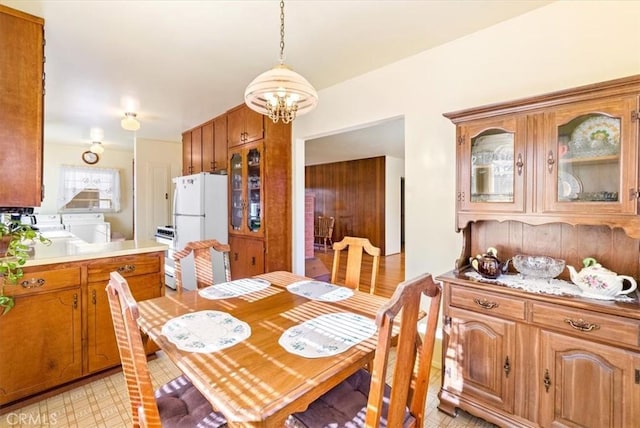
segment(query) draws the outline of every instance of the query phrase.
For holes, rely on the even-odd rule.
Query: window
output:
[[[105,212],[118,212],[120,208],[120,183],[119,170],[115,169],[62,165],[60,172],[58,199],[58,211],[82,211]]]

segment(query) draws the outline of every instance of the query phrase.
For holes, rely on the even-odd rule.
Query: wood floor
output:
[[[386,297],[390,297],[393,293],[397,285],[405,279],[405,254],[403,250],[401,253],[382,257],[380,257],[378,278],[376,288],[376,294]],[[367,291],[370,284],[372,265],[372,257],[364,253],[361,268],[361,280],[364,284],[363,291]],[[331,249],[325,252],[321,249],[315,251],[315,257],[324,264],[330,274],[333,263],[334,252]],[[338,274],[338,284],[344,278],[346,270],[346,254],[343,250],[340,261],[340,268]]]

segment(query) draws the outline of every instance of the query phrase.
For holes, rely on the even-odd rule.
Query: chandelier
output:
[[[269,117],[275,124],[280,120],[286,124],[291,122],[299,115],[304,114],[314,109],[318,101],[318,95],[313,86],[303,77],[284,64],[284,0],[280,0],[280,47],[279,64],[256,77],[247,87],[244,95],[246,105],[253,110]]]

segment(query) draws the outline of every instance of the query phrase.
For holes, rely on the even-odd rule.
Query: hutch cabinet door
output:
[[[264,116],[250,109],[243,104],[227,112],[228,142],[228,146],[233,147],[254,141],[259,140],[264,138],[264,125],[263,120]]]
[[[514,408],[515,378],[513,363],[515,359],[515,338],[516,326],[514,322],[454,308],[448,308],[452,323],[448,329],[448,342],[444,351],[443,388],[451,393],[465,397],[472,397],[475,401],[482,402],[491,407],[512,413]]]
[[[538,152],[540,184],[544,190],[540,195],[543,199],[543,212],[566,212],[592,214],[636,214],[638,205],[637,193],[638,189],[637,167],[638,161],[638,121],[631,118],[638,110],[638,99],[635,95],[604,100],[577,103],[545,113],[545,144],[541,144],[542,152]]]
[[[263,237],[263,205],[264,159],[263,142],[255,142],[230,151],[230,221],[230,233],[246,235],[254,237]]]
[[[640,420],[640,386],[637,382],[637,371],[640,367],[640,356],[636,353],[554,333],[543,331],[541,335],[541,348],[542,352],[541,369],[542,378],[539,383],[541,401],[540,412],[540,422],[543,427],[619,428],[636,426]]]
[[[240,279],[260,274],[265,272],[265,257],[264,255],[265,249],[263,240],[255,239],[250,239],[234,236],[229,236],[229,244],[231,248],[230,261],[230,266],[232,279]]]
[[[457,203],[459,211],[488,212],[525,212],[525,184],[528,168],[525,142],[526,132],[526,116],[513,116],[501,118],[493,118],[471,122],[459,126],[457,150],[458,186]]]
[[[227,117],[225,114],[214,119],[214,151],[213,170],[217,172],[218,171],[227,170]]]

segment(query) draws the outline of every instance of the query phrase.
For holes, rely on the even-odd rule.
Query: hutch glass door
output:
[[[549,144],[544,157],[547,194],[545,208],[551,211],[584,211],[587,206],[597,207],[598,212],[623,213],[636,213],[637,199],[630,194],[636,187],[636,162],[632,160],[637,157],[635,123],[629,123],[633,107],[629,108],[628,99],[594,104],[584,104],[570,110],[557,112],[548,116]]]

